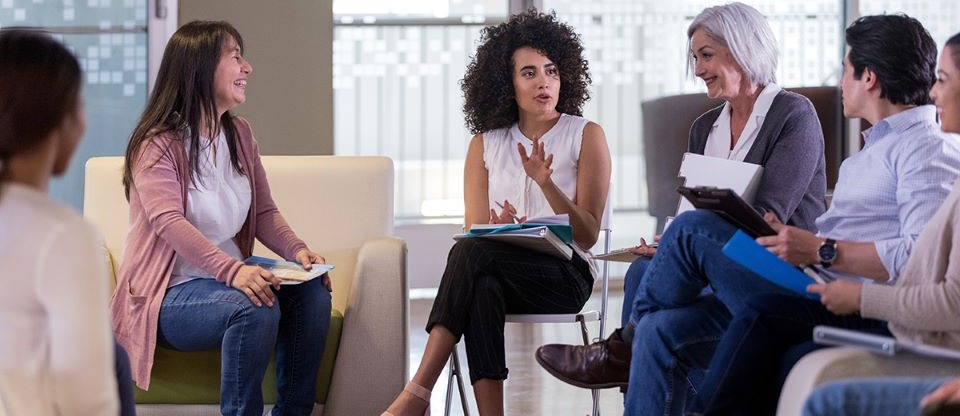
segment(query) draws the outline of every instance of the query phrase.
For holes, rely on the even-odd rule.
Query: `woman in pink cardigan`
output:
[[[229,111],[244,102],[247,79],[253,68],[244,58],[242,37],[230,23],[195,21],[182,26],[170,40],[163,55],[156,85],[127,147],[123,180],[130,204],[129,227],[115,294],[111,302],[115,335],[130,355],[134,380],[139,387],[148,389],[156,344],[180,351],[222,349],[221,412],[225,415],[262,415],[263,407],[261,383],[271,355],[276,351],[279,395],[272,414],[309,415],[313,409],[316,380],[330,318],[330,281],[327,275],[298,285],[280,285],[280,280],[262,268],[243,265],[257,238],[278,255],[309,267],[325,260],[306,246],[289,227],[272,200],[255,139],[246,120],[233,116]]]

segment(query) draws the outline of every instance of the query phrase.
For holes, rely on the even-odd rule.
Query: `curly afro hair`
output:
[[[578,116],[582,114],[582,106],[589,98],[588,86],[591,80],[588,70],[588,62],[582,57],[583,49],[579,37],[569,25],[557,21],[555,13],[548,14],[540,13],[535,8],[513,16],[510,20],[501,24],[484,28],[481,33],[480,44],[472,61],[468,65],[461,86],[465,97],[464,109],[466,126],[473,135],[495,129],[508,127],[519,120],[519,112],[515,98],[513,79],[513,52],[522,47],[531,47],[545,54],[558,67],[561,83],[557,107],[559,112]]]

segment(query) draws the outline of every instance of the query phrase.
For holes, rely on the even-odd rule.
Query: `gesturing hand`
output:
[[[273,306],[275,295],[270,288],[279,289],[280,285],[280,279],[276,277],[270,272],[257,266],[251,266],[243,265],[238,271],[233,280],[231,286],[239,290],[249,297],[252,303],[259,307],[266,303],[269,307]]]
[[[305,248],[298,251],[295,255],[295,260],[306,270],[310,270],[313,264],[325,264],[325,258],[314,252],[306,248]],[[328,291],[328,292],[332,292],[332,282],[327,273],[320,277],[322,278],[322,282]]]
[[[553,154],[545,155],[544,144],[537,139],[533,139],[531,153],[528,155],[523,144],[518,143],[518,151],[526,174],[539,185],[542,186],[548,182],[553,172],[551,167],[553,160]]]

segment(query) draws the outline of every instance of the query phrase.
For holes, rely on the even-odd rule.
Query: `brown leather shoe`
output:
[[[577,345],[551,344],[542,346],[535,352],[536,360],[544,369],[557,378],[569,384],[583,388],[596,389],[619,387],[626,387],[628,382],[631,356],[631,345],[623,341],[618,328],[605,340],[597,342],[587,346]]]

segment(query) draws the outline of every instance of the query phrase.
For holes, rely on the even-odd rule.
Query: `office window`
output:
[[[919,20],[930,33],[933,38],[937,43],[938,48],[942,48],[947,39],[960,31],[960,25],[956,22],[960,22],[960,4],[952,0],[872,0],[860,2],[860,15],[904,13]]]
[[[459,83],[483,25],[504,21],[507,15],[507,1],[491,0],[466,2],[453,0],[405,2],[334,0],[334,63],[335,153],[341,155],[386,155],[394,160],[396,167],[396,215],[399,220],[462,216],[462,166],[470,135],[464,127],[462,112],[462,96]]]
[[[473,51],[482,25],[498,23],[507,17],[507,1],[464,2],[447,0],[406,3],[363,2],[335,1],[334,87],[335,93],[335,153],[340,154],[385,154],[397,163],[397,219],[457,218],[462,215],[462,166],[469,135],[463,126],[462,97],[458,82]],[[647,206],[641,140],[640,101],[665,95],[704,91],[703,86],[686,73],[686,26],[703,7],[726,2],[682,0],[665,3],[653,0],[543,0],[542,9],[556,11],[560,20],[570,23],[582,36],[593,77],[592,99],[585,108],[585,115],[604,126],[614,156],[615,210],[643,212]],[[768,0],[751,3],[767,16],[781,45],[781,61],[778,74],[781,85],[788,87],[836,84],[841,54],[842,2],[833,0],[783,1]],[[427,10],[439,10],[432,17]]]
[[[85,76],[82,94],[86,112],[87,130],[68,171],[63,177],[52,181],[50,190],[52,197],[82,209],[84,161],[92,156],[123,154],[128,137],[145,103],[147,91],[147,0],[62,0],[58,1],[28,0],[0,0],[0,27],[26,26],[48,30],[58,39],[62,41],[77,55]]]

